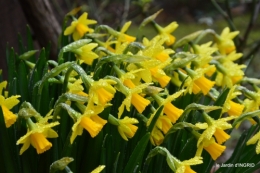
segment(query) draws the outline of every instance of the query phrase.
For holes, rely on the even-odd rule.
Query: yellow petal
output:
[[[36,149],[38,154],[40,154],[48,150],[52,147],[52,145],[46,138],[43,134],[39,133],[34,133],[30,135],[31,142],[32,146]]]
[[[18,154],[22,155],[24,151],[26,151],[29,147],[30,145],[30,141],[28,137],[27,139],[24,143],[21,149],[20,148],[20,153]]]
[[[86,129],[90,134],[93,139],[101,130],[103,126],[102,125],[95,122],[88,117],[82,117],[80,123],[80,125]]]
[[[10,111],[3,105],[1,106],[2,108],[3,113],[6,126],[8,128],[13,124],[14,124],[17,118],[17,116]]]
[[[144,98],[138,94],[133,94],[132,97],[131,102],[140,114],[141,113],[142,113],[146,107],[147,106],[150,104],[150,101]]]

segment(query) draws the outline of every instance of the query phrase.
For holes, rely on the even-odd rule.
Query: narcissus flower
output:
[[[76,54],[77,59],[81,60],[79,61],[86,63],[84,64],[92,65],[92,64],[94,60],[95,59],[99,57],[97,54],[92,51],[94,48],[98,46],[98,44],[96,43],[91,43],[87,44],[78,49],[72,51]]]
[[[232,128],[232,125],[226,122],[229,121],[236,118],[236,117],[233,116],[233,117],[220,118],[216,120],[215,120],[205,113],[203,113],[203,116],[206,122],[207,123],[196,123],[196,126],[202,129],[206,129],[201,135],[198,140],[198,144],[199,146],[201,142],[206,139],[206,140],[210,140],[210,138],[214,135],[218,143],[221,144],[231,137],[227,134],[224,130]]]
[[[72,83],[70,83],[69,81],[68,86],[67,92],[83,96],[87,97],[88,95],[88,94],[84,92],[84,87],[82,86],[82,82],[83,83],[81,79],[78,79]]]
[[[236,96],[241,94],[241,92],[237,91],[236,90],[237,85],[234,85],[230,90],[226,99],[225,103],[224,103],[222,112],[226,112],[229,114],[227,115],[234,116],[238,116],[242,114],[244,107],[244,105],[237,103],[231,100],[236,97]]]
[[[77,19],[73,21],[72,22],[70,26],[65,29],[64,34],[64,35],[68,35],[73,34],[73,37],[74,41],[78,40],[83,37],[85,33],[92,33],[94,31],[93,29],[88,27],[88,25],[94,24],[97,23],[95,20],[91,20],[87,19],[88,13],[85,12]]]
[[[201,156],[202,152],[203,148],[204,149],[210,154],[212,159],[215,160],[219,157],[220,157],[223,152],[225,151],[226,147],[227,146],[223,146],[215,142],[214,138],[212,138],[209,140],[206,139],[201,142],[198,146],[197,153],[196,151],[196,156]]]
[[[207,95],[207,94],[214,85],[216,83],[208,79],[203,75],[212,68],[215,66],[211,65],[209,66],[205,68],[199,68],[194,71],[194,70],[187,68],[185,69],[187,73],[190,77],[187,78],[187,74],[186,76],[183,72],[179,71],[179,73],[185,80],[184,87],[186,87],[187,92],[197,94],[201,91],[202,91],[203,95]]]
[[[89,90],[89,99],[93,100],[94,103],[98,105],[104,105],[108,102],[113,98],[116,91],[114,87],[112,85],[118,83],[113,80],[109,79],[100,79],[99,81],[95,81],[91,82],[91,86]]]
[[[58,137],[58,134],[50,127],[53,127],[59,124],[59,122],[48,123],[44,124],[38,123],[34,123],[29,117],[27,120],[28,131],[27,134],[23,136],[18,140],[16,144],[19,145],[19,144],[23,144],[23,145],[20,151],[20,155],[26,150],[29,148],[30,144],[36,149],[38,154],[40,154],[48,150],[52,147],[52,144],[45,138],[54,138]]]
[[[192,158],[188,160],[181,161],[176,158],[175,157],[174,162],[176,166],[176,173],[197,173],[190,168],[191,165],[195,165],[203,163],[202,158],[203,157],[195,157],[193,158]]]
[[[178,26],[179,25],[175,22],[173,22],[171,23],[165,27],[164,28],[159,25],[155,23],[155,26],[161,36],[167,38],[167,41],[165,42],[167,46],[169,46],[173,44],[175,42],[176,38],[172,35],[171,34]]]
[[[164,136],[161,130],[156,126],[155,126],[152,131],[150,136],[150,140],[152,144],[152,145],[156,146],[160,146],[158,145],[162,144],[163,140],[164,140]]]
[[[18,98],[21,96],[15,95],[17,96],[13,96],[6,98],[2,95],[3,88],[6,88],[7,82],[5,81],[0,83],[0,105],[2,109],[3,114],[5,122],[7,128],[14,124],[17,118],[17,117],[14,113],[10,111],[13,107],[19,103],[19,102]]]
[[[142,113],[146,107],[147,106],[150,104],[150,101],[146,99],[137,93],[141,93],[142,91],[142,89],[146,88],[149,84],[145,83],[134,87],[135,88],[130,89],[122,85],[122,86],[118,88],[118,89],[122,91],[126,97],[119,108],[118,107],[119,112],[118,114],[118,118],[120,118],[123,112],[125,107],[127,111],[130,111],[130,108],[131,104],[136,108],[139,113]]]
[[[227,26],[222,32],[220,36],[216,36],[215,38],[216,42],[216,45],[219,50],[220,53],[225,55],[228,54],[236,49],[235,45],[233,41],[233,40],[239,33],[239,31],[230,32],[230,30]]]
[[[164,105],[164,107],[163,111],[171,121],[173,123],[175,123],[179,118],[183,112],[183,110],[178,108],[174,106],[171,102],[177,98],[182,94],[183,94],[185,90],[181,90],[169,96],[165,99],[164,99],[157,95],[152,95],[152,96],[159,105],[160,106]]]
[[[138,128],[138,127],[132,124],[137,124],[138,122],[138,120],[134,118],[127,117],[127,116],[122,119],[118,119],[118,123],[119,123],[118,127],[118,131],[121,136],[124,140],[128,141],[128,138],[132,138],[135,134]]]
[[[83,128],[85,128],[89,133],[92,138],[93,138],[98,135],[98,133],[102,130],[103,126],[108,122],[97,115],[102,112],[104,110],[104,106],[94,106],[94,105],[90,100],[83,114],[78,113],[76,116],[76,121],[73,126],[72,129],[73,132],[72,133],[70,140],[70,141],[72,144],[77,135],[82,135],[83,131]]]
[[[174,50],[170,49],[165,49],[165,46],[164,48],[163,44],[167,39],[167,38],[159,36],[156,36],[150,41],[146,38],[143,39],[143,44],[145,47],[145,48],[141,50],[136,54],[139,55],[154,58],[161,61],[162,62],[164,62],[170,58],[170,54],[173,54],[174,52]]]
[[[246,144],[249,145],[251,145],[257,143],[256,148],[256,153],[259,154],[260,152],[260,130],[259,132],[255,134],[252,138],[248,140]]]

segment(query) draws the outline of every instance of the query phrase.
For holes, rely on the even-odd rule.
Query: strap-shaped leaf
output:
[[[124,173],[133,173],[135,169],[138,165],[139,168],[142,163],[143,156],[150,137],[150,133],[148,132],[147,132],[138,143],[133,152],[123,172]]]

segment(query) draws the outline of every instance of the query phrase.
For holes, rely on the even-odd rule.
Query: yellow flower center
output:
[[[168,38],[169,39],[165,42],[167,46],[169,46],[173,44],[175,42],[176,38],[170,34],[167,34]]]
[[[208,146],[203,148],[211,155],[211,156],[213,160],[215,160],[223,153],[226,148],[226,146],[221,146],[223,145],[218,144],[215,142],[211,144]]]
[[[164,108],[163,112],[164,110],[164,112],[171,121],[173,123],[175,123],[181,115],[183,112],[183,110],[181,109],[176,108],[173,104],[172,106],[172,103],[168,102],[170,103],[165,104]]]
[[[230,106],[230,110],[229,108],[228,113],[231,117],[231,115],[237,116],[241,115],[244,108],[244,105],[239,104],[234,102],[230,100],[229,102]]]
[[[31,142],[32,146],[36,149],[38,154],[40,154],[44,152],[52,147],[52,145],[46,138],[42,133],[34,133],[30,135]]]
[[[154,57],[162,62],[165,62],[169,57],[169,55],[167,53],[163,52],[159,53],[159,54]]]
[[[84,37],[82,36],[89,30],[88,27],[80,23],[79,22],[76,26],[76,29],[80,36],[80,37]]]
[[[197,173],[191,169],[190,166],[185,166],[185,170],[184,173]]]
[[[98,98],[101,104],[104,105],[111,100],[112,100],[113,96],[113,94],[112,94],[103,88],[100,88],[96,91],[98,95]]]
[[[201,89],[203,94],[206,95],[213,86],[214,86],[215,82],[209,80],[203,76],[194,81],[195,84]]]
[[[230,135],[229,135],[224,131],[222,129],[216,128],[216,130],[214,134],[214,136],[215,136],[218,143],[221,144],[226,141],[226,140],[230,138]]]
[[[2,105],[1,105],[4,117],[5,123],[7,128],[11,126],[13,124],[14,124],[17,118],[18,117],[9,110],[8,109],[6,106]]]
[[[133,94],[132,97],[131,102],[140,114],[141,113],[142,113],[146,107],[147,106],[150,104],[150,101],[144,98],[138,94]]]
[[[80,125],[86,129],[90,134],[93,139],[101,130],[103,126],[102,125],[95,122],[88,117],[82,117],[80,123]]]

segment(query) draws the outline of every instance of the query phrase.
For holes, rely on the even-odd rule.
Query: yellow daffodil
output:
[[[154,58],[161,61],[162,62],[164,62],[170,58],[170,54],[172,54],[175,52],[171,49],[165,49],[165,46],[164,48],[163,44],[166,40],[166,38],[162,38],[161,36],[156,36],[150,41],[146,38],[143,39],[143,44],[145,47],[145,49],[139,51],[138,54],[139,55]]]
[[[159,127],[155,126],[152,131],[150,136],[150,140],[152,144],[152,145],[156,146],[160,146],[158,145],[162,144],[163,140],[164,140],[164,136],[161,130],[157,128]]]
[[[208,79],[203,75],[212,68],[215,66],[211,65],[209,66],[205,68],[199,68],[194,71],[194,70],[187,68],[186,69],[187,74],[188,72],[189,77],[182,72],[180,70],[179,73],[185,80],[184,87],[186,87],[187,92],[197,94],[201,91],[202,91],[203,95],[207,95],[207,94],[214,85],[216,83]]]
[[[257,143],[256,148],[256,153],[259,154],[260,152],[260,131],[253,136],[253,137],[248,140],[246,144],[249,145],[251,145]]]
[[[98,133],[102,130],[103,126],[108,122],[97,115],[102,112],[104,110],[104,106],[94,106],[94,105],[90,100],[83,114],[78,113],[77,118],[76,116],[76,121],[73,126],[72,129],[72,134],[70,140],[71,144],[72,144],[77,135],[82,135],[83,131],[83,128],[85,128],[89,133],[92,138],[93,138],[98,135]]]
[[[98,105],[104,105],[108,102],[113,98],[116,91],[114,87],[112,85],[116,84],[117,83],[113,80],[109,79],[100,79],[99,81],[95,81],[91,82],[91,86],[89,90],[89,99],[93,99],[93,102]]]
[[[34,123],[29,117],[27,120],[28,132],[17,141],[17,145],[22,144],[24,144],[23,145],[20,151],[20,155],[26,150],[29,148],[30,144],[36,149],[38,154],[40,154],[48,150],[52,147],[52,144],[45,138],[54,138],[58,137],[58,134],[53,130],[50,128],[59,124],[59,122],[48,123],[44,124],[40,123]]]
[[[244,72],[242,69],[246,67],[246,65],[238,65],[238,64],[233,61],[235,61],[242,57],[244,55],[241,53],[237,53],[234,51],[227,55],[225,55],[223,56],[218,59],[218,63],[216,63],[216,67],[218,71],[216,79],[216,84],[219,86],[225,87],[226,86],[230,88],[241,80],[244,76]]]
[[[241,92],[237,91],[236,90],[237,85],[234,85],[230,90],[226,99],[225,103],[224,103],[222,112],[226,112],[229,114],[227,115],[234,116],[238,116],[242,114],[244,107],[244,105],[237,103],[231,100],[238,96],[239,94],[240,96]]]
[[[165,99],[164,99],[157,95],[154,95],[152,96],[159,105],[160,106],[164,105],[164,107],[163,111],[171,121],[173,123],[175,123],[179,118],[183,112],[183,110],[178,108],[174,106],[171,102],[177,98],[182,94],[183,94],[185,90],[181,90],[169,96]]]
[[[205,68],[209,66],[209,62],[214,58],[211,55],[218,50],[217,49],[209,46],[213,43],[211,42],[209,42],[201,45],[194,45],[193,48],[195,50],[193,50],[195,54],[199,55],[198,57],[194,59],[193,64],[194,64],[196,69],[199,68]],[[215,66],[214,65],[211,69],[204,73],[209,77],[213,75],[213,74],[216,70]]]
[[[196,151],[196,156],[201,156],[202,152],[203,148],[204,149],[210,154],[212,159],[215,160],[219,157],[220,157],[223,152],[225,151],[226,147],[227,146],[223,146],[215,142],[214,138],[210,138],[210,140],[206,139],[203,140],[198,146],[197,153]]]
[[[167,76],[163,69],[165,67],[170,64],[171,60],[172,59],[168,59],[164,62],[159,61],[161,60],[151,59],[152,60],[144,61],[139,64],[143,70],[136,73],[135,72],[136,78],[136,80],[140,81],[140,79],[142,79],[147,83],[153,82],[151,81],[159,82],[160,86],[164,88],[168,84],[171,79],[169,76]],[[127,70],[130,71],[139,69],[140,67],[137,66],[133,64],[128,66]]]
[[[84,87],[82,86],[82,82],[83,83],[81,79],[78,79],[72,83],[70,83],[69,81],[68,86],[67,92],[83,96],[87,97],[88,95],[88,94],[84,92]]]
[[[131,104],[136,108],[139,113],[142,113],[146,107],[147,106],[150,104],[150,101],[144,98],[141,95],[137,94],[142,92],[142,89],[146,88],[149,84],[145,83],[134,87],[135,88],[129,89],[125,87],[120,87],[125,91],[121,91],[126,95],[126,97],[119,108],[118,118],[120,118],[124,110],[124,107],[126,107],[126,110],[129,111],[130,111],[130,108]]]
[[[158,128],[159,129],[165,134],[167,133],[172,126],[171,119],[170,121],[169,117],[162,115],[161,114],[157,120],[156,125]]]
[[[169,46],[173,44],[175,42],[176,38],[172,35],[171,34],[178,26],[179,25],[175,22],[173,22],[171,23],[165,27],[164,28],[159,25],[155,23],[155,26],[161,36],[167,38],[167,41],[165,42],[167,46]]]
[[[137,124],[138,122],[138,120],[134,118],[126,117],[122,118],[124,119],[119,119],[118,122],[119,123],[118,127],[118,131],[121,136],[124,140],[128,141],[128,138],[132,138],[135,134],[138,128],[138,127],[132,124]]]
[[[220,36],[216,36],[215,39],[216,37],[216,45],[219,50],[220,53],[225,55],[228,54],[236,49],[235,45],[233,41],[233,40],[239,33],[239,31],[230,32],[230,30],[227,26],[222,32]]]
[[[64,35],[68,35],[73,34],[73,37],[74,41],[78,40],[83,37],[85,33],[91,33],[95,31],[93,29],[88,27],[88,25],[94,24],[97,23],[95,20],[91,20],[87,19],[88,13],[84,12],[77,20],[72,21],[71,25],[65,29],[64,34]]]
[[[98,46],[98,44],[96,43],[91,43],[87,44],[78,49],[72,51],[76,54],[77,59],[81,60],[79,61],[86,63],[84,64],[92,65],[93,61],[99,57],[97,54],[92,51],[94,48]]]
[[[0,106],[1,106],[4,118],[6,127],[8,128],[9,127],[13,124],[14,124],[17,118],[17,117],[14,113],[10,111],[13,107],[19,103],[19,102],[18,98],[21,96],[15,95],[17,96],[13,96],[6,98],[2,95],[1,95],[4,88],[6,88],[7,83],[8,82],[4,81],[0,83]]]
[[[122,42],[128,42],[130,43],[136,40],[136,38],[132,36],[125,34],[126,30],[127,31],[131,24],[131,21],[125,23],[120,31],[119,35],[118,33],[118,37],[117,41]]]
[[[210,138],[214,135],[218,143],[221,144],[231,137],[227,134],[224,130],[232,128],[232,125],[226,122],[229,121],[236,118],[236,117],[233,116],[233,117],[220,118],[216,120],[215,120],[205,113],[203,113],[203,116],[205,120],[208,123],[197,123],[196,126],[201,128],[202,129],[206,129],[201,135],[198,140],[198,144],[199,146],[201,142],[206,139],[206,140],[210,140]]]
[[[174,161],[174,162],[176,166],[176,172],[174,173],[197,173],[189,167],[192,165],[195,165],[203,163],[202,158],[203,157],[195,157],[193,158],[192,158],[188,160],[181,161],[175,158]]]

